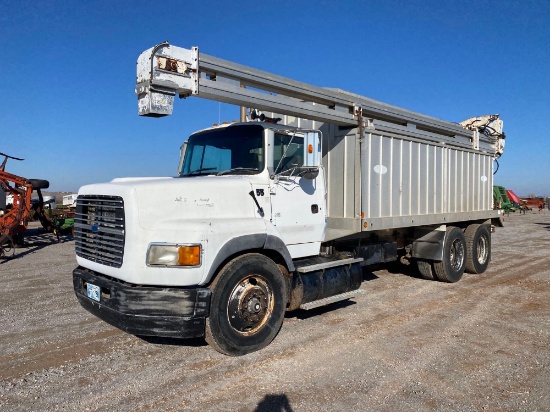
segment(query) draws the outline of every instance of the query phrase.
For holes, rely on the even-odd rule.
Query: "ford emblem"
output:
[[[91,231],[94,232],[94,233],[99,231],[99,226],[95,225],[91,226]]]

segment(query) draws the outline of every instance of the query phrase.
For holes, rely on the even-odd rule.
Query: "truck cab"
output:
[[[190,136],[183,146],[178,176],[162,178],[123,178],[107,183],[84,186],[80,189],[77,203],[75,227],[76,253],[79,266],[74,272],[75,289],[82,304],[94,313],[117,326],[134,334],[152,334],[152,329],[165,336],[202,335],[211,292],[206,287],[225,264],[235,257],[254,252],[267,256],[286,271],[293,271],[295,259],[319,254],[326,227],[326,193],[324,172],[321,163],[321,140],[319,131],[306,131],[264,122],[226,124],[199,131]],[[193,324],[192,331],[180,327],[184,323]],[[169,323],[166,317],[177,321]]]
[[[324,234],[326,219],[325,181],[320,162],[321,156],[321,142],[318,131],[303,131],[289,127],[275,125],[267,123],[239,123],[205,130],[192,135],[185,146],[178,176],[186,178],[201,176],[221,177],[220,186],[229,189],[224,198],[228,200],[236,195],[232,191],[229,177],[244,179],[249,182],[251,186],[249,203],[256,206],[253,217],[263,219],[267,233],[282,240],[288,249],[291,257],[296,258],[317,254]],[[243,194],[237,198],[242,208]]]

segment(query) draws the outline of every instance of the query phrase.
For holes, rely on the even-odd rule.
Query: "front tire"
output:
[[[451,226],[447,228],[442,261],[432,263],[437,277],[440,281],[452,283],[459,281],[462,277],[465,269],[465,264],[467,260],[467,250],[465,236],[460,228]]]
[[[477,224],[473,224],[468,226],[464,233],[467,247],[466,272],[474,274],[481,274],[485,272],[491,259],[491,234],[488,225]]]
[[[282,325],[286,306],[286,283],[280,270],[272,260],[260,254],[246,254],[232,260],[224,266],[210,286],[212,293],[210,314],[206,322],[205,339],[216,350],[224,354],[232,356],[241,356],[261,349],[268,345],[277,335]]]

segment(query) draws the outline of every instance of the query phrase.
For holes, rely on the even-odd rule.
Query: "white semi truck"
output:
[[[504,136],[498,115],[473,118],[457,125],[340,90],[317,87],[199,53],[197,48],[183,49],[163,42],[141,54],[136,65],[139,115],[159,117],[172,114],[174,98],[201,97],[244,107],[242,121],[197,131],[183,144],[177,177],[127,178],[81,187],[77,201],[75,228],[77,267],[73,272],[74,289],[82,307],[113,325],[135,335],[186,338],[203,336],[219,352],[235,356],[262,349],[276,337],[283,322],[285,311],[305,310],[355,296],[362,282],[362,266],[399,260],[414,261],[423,277],[446,282],[457,282],[465,272],[483,274],[490,260],[492,226],[501,226],[500,214],[492,206],[493,162],[503,152]]]

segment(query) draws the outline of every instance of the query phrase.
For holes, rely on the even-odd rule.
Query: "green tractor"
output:
[[[494,209],[502,209],[506,213],[515,212],[516,210],[509,198],[506,192],[505,187],[501,186],[493,186],[493,193]]]

